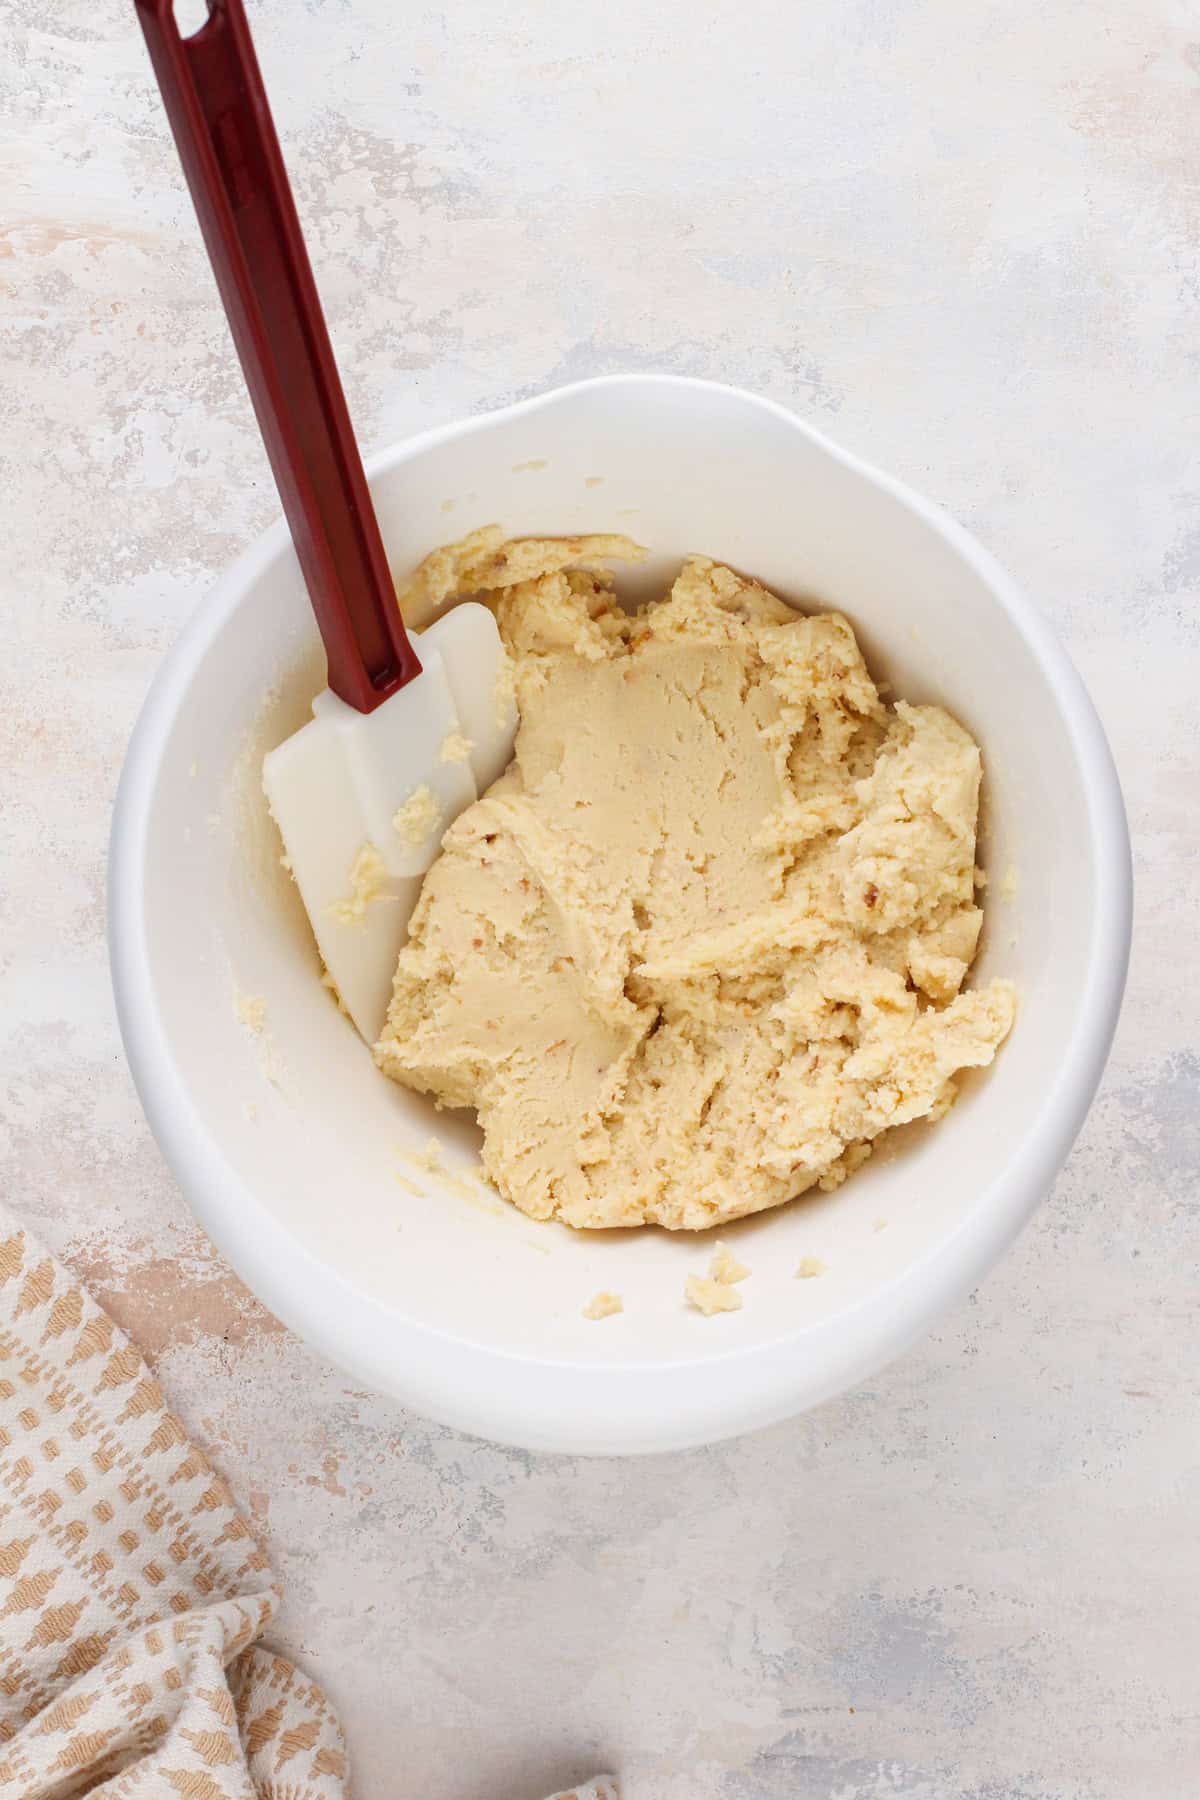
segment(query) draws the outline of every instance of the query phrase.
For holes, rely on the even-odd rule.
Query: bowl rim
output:
[[[990,553],[938,506],[840,446],[781,404],[728,384],[666,373],[605,375],[550,389],[522,401],[423,431],[368,459],[370,481],[448,442],[600,389],[670,388],[716,394],[784,422],[832,459],[894,499],[933,529],[982,578],[1037,661],[1053,693],[1077,760],[1098,883],[1087,962],[1089,976],[1061,1066],[1019,1146],[953,1229],[876,1290],[831,1320],[800,1325],[782,1336],[677,1362],[594,1363],[507,1350],[390,1312],[316,1257],[244,1185],[203,1121],[175,1060],[150,975],[143,872],[159,770],[180,704],[212,642],[289,538],[281,518],[240,555],[196,608],[157,671],[129,742],[113,813],[108,867],[108,928],[111,978],[126,1057],[149,1124],[195,1217],[253,1291],[304,1341],[367,1385],[461,1430],[528,1449],[609,1454],[688,1448],[779,1421],[844,1390],[890,1361],[947,1306],[967,1292],[1020,1230],[1059,1170],[1083,1122],[1104,1068],[1121,1004],[1132,932],[1131,847],[1119,782],[1104,730],[1079,676],[1042,615]],[[796,1351],[804,1340],[819,1351],[820,1372]]]

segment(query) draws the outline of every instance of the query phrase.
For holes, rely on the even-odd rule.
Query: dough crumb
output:
[[[350,893],[332,904],[329,910],[332,917],[343,925],[361,924],[365,919],[368,907],[380,899],[389,898],[386,892],[386,868],[381,854],[375,844],[368,841],[359,849],[349,872]]]
[[[738,1289],[722,1280],[696,1275],[688,1275],[685,1286],[685,1301],[706,1316],[741,1309],[744,1300]]]
[[[235,1012],[240,1023],[254,1036],[261,1036],[266,1026],[267,1014],[267,1002],[264,996],[244,993],[239,990],[235,995]]]
[[[751,1272],[750,1268],[738,1262],[725,1243],[718,1241],[710,1264],[709,1275],[713,1280],[726,1285],[741,1282],[750,1276]]]
[[[430,1173],[439,1172],[444,1169],[442,1147],[439,1140],[435,1137],[431,1137],[427,1142],[424,1152],[419,1155],[414,1156],[414,1161]]]
[[[621,1296],[608,1291],[602,1290],[596,1294],[583,1309],[583,1316],[590,1320],[598,1320],[621,1313],[625,1310]]]
[[[878,1218],[874,1220],[872,1229],[874,1233],[879,1233],[885,1230],[889,1224],[886,1218]]]
[[[468,762],[473,746],[472,741],[460,732],[452,732],[444,739],[441,746],[439,761],[444,764],[463,764]]]
[[[250,1122],[254,1122],[257,1118],[258,1111],[256,1102],[251,1101],[245,1103],[243,1109],[245,1118]]]
[[[404,842],[413,847],[418,847],[430,837],[440,819],[440,809],[433,793],[428,784],[422,784],[415,789],[398,809],[393,818],[393,827]],[[442,761],[450,760],[443,754]]]
[[[796,1272],[796,1279],[812,1279],[820,1276],[827,1272],[827,1265],[820,1259],[807,1254],[801,1261]]]

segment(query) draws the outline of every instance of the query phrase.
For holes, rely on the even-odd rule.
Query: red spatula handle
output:
[[[421,671],[405,632],[241,0],[207,0],[210,16],[200,30],[185,40],[177,27],[172,0],[134,0],[327,653],[330,688],[357,710],[367,713]]]

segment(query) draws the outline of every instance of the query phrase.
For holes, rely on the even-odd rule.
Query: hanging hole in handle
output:
[[[182,39],[186,40],[198,34],[208,22],[212,11],[210,0],[174,0],[173,7],[176,26]]]

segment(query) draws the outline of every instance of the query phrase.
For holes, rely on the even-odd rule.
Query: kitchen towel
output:
[[[321,1690],[288,1661],[260,1644],[280,1601],[263,1553],[204,1452],[190,1444],[139,1352],[62,1266],[0,1208],[0,1800],[61,1800],[84,1795],[119,1800],[178,1795],[184,1800],[348,1800],[347,1756],[338,1721]],[[559,1800],[618,1800],[615,1784],[602,1777]]]

